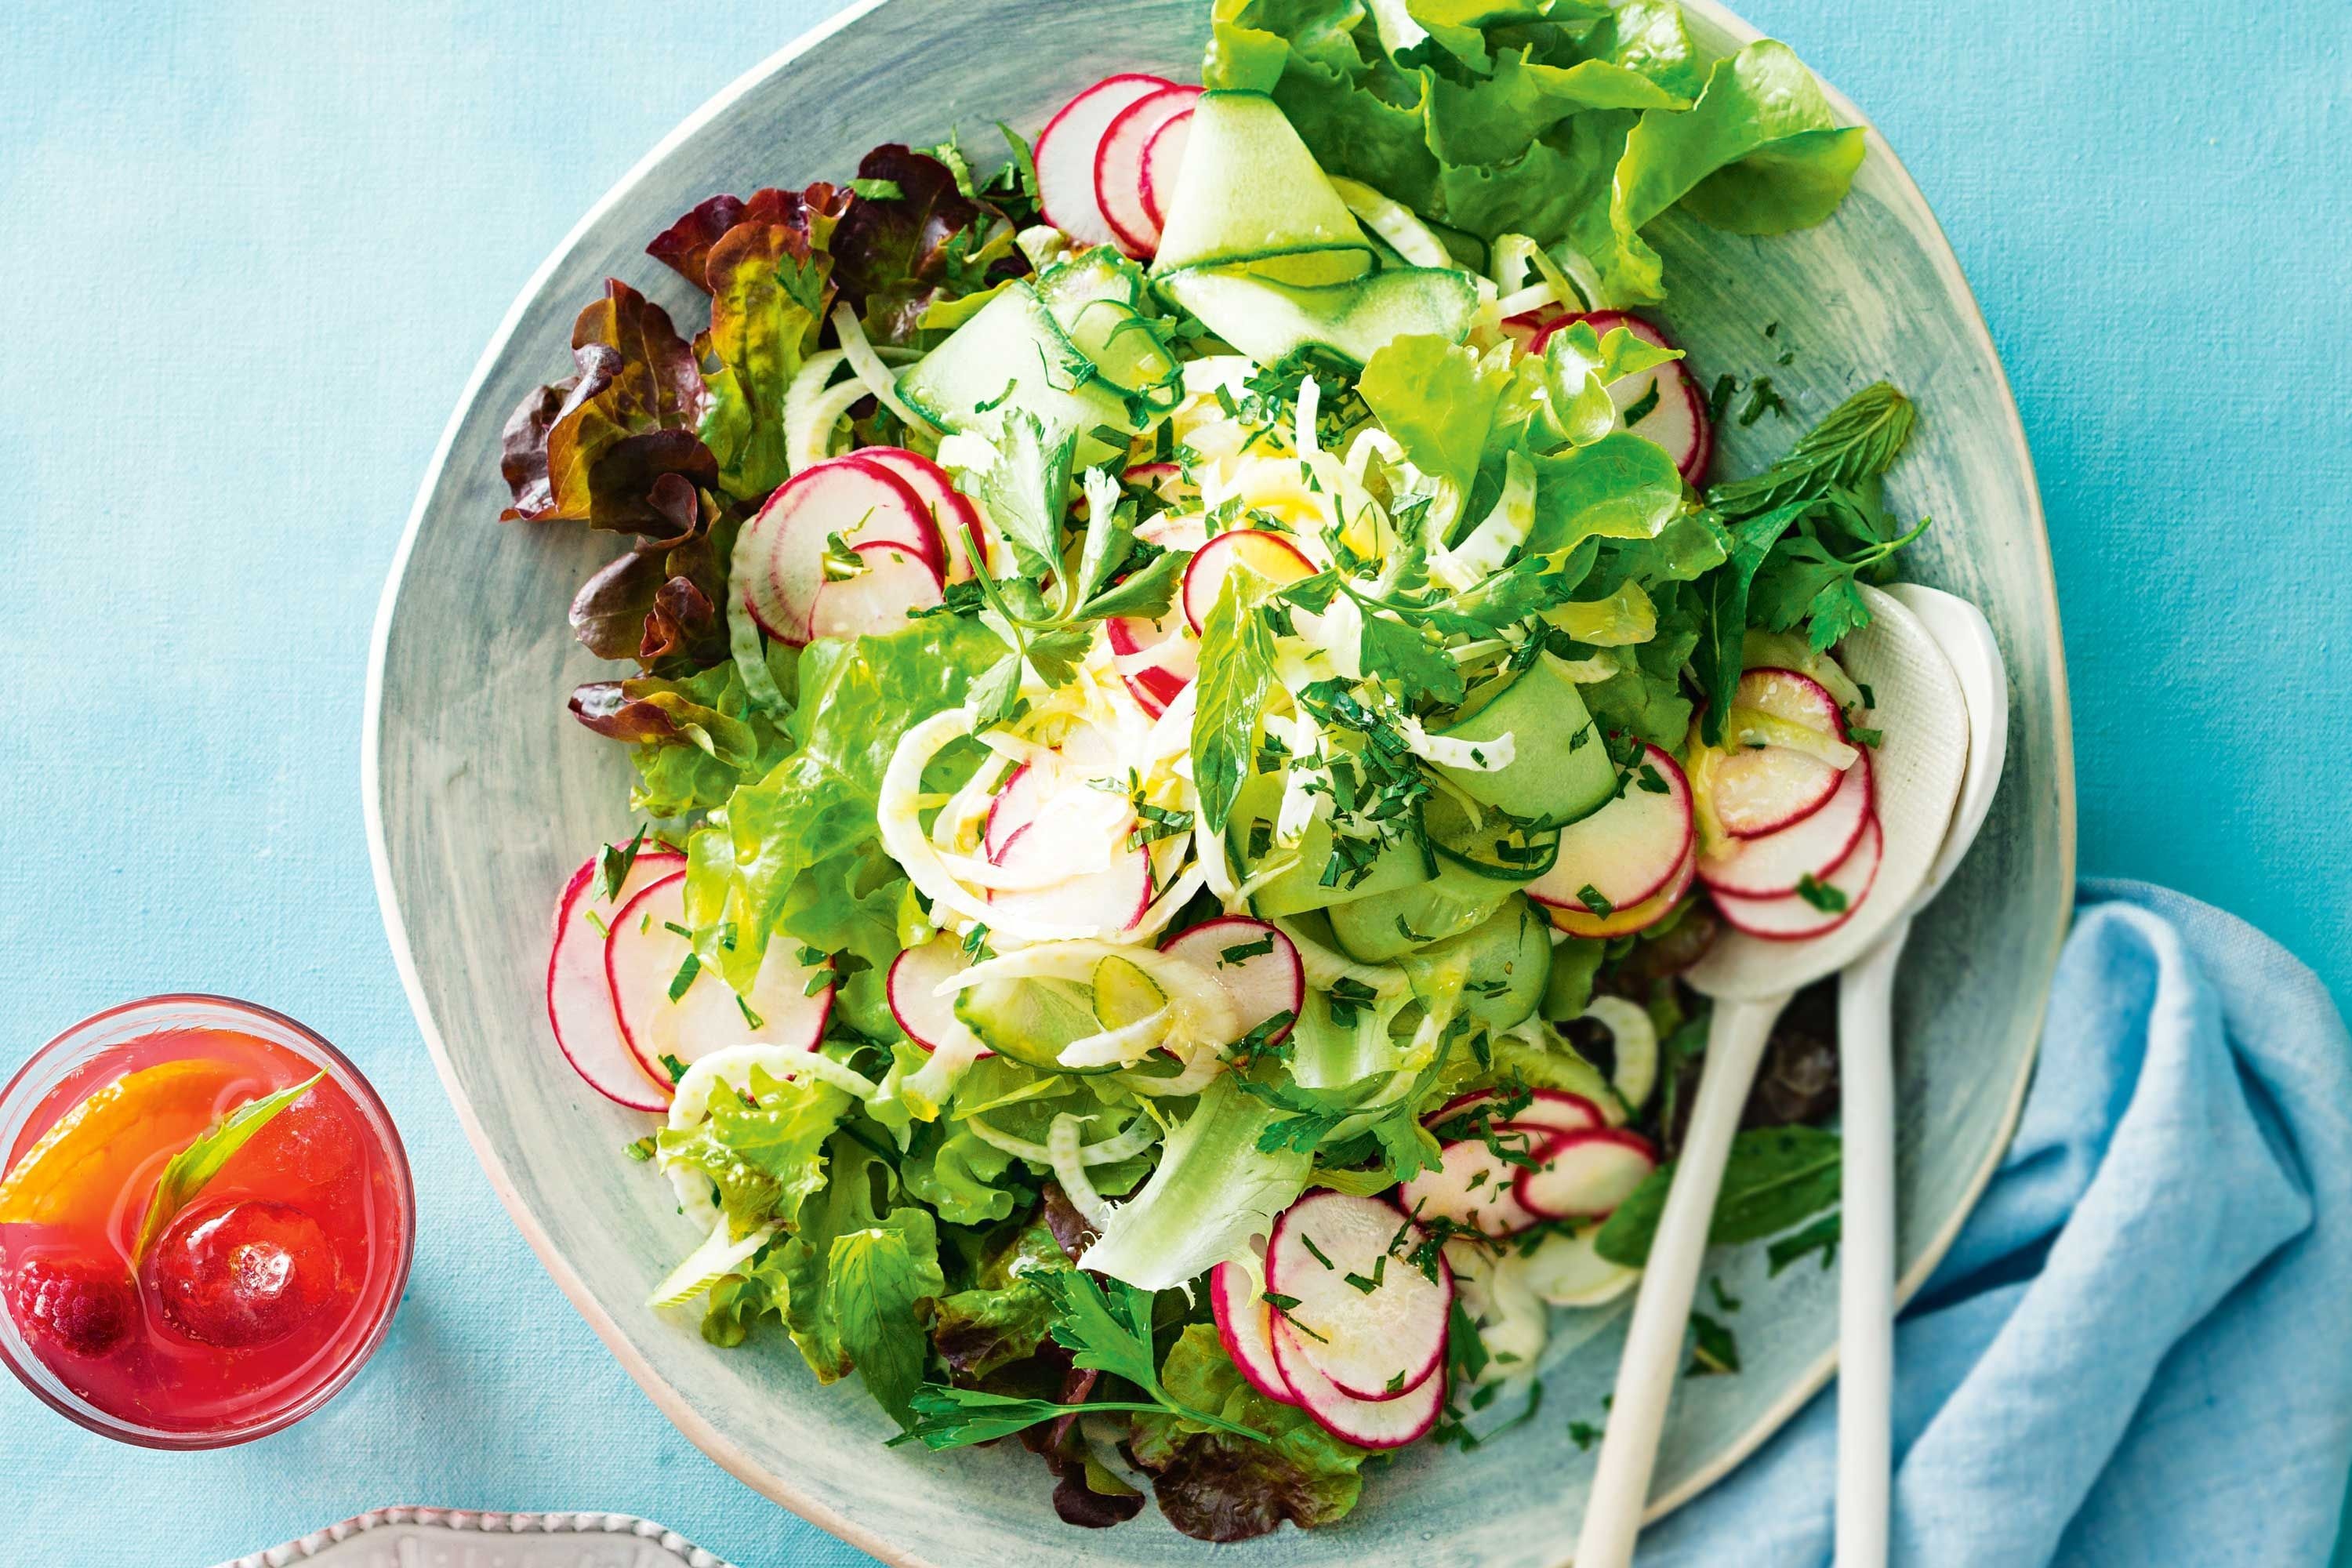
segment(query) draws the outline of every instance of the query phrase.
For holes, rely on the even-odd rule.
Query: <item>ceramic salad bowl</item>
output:
[[[1101,1564],[1190,1563],[1202,1550],[1153,1516],[1079,1540],[1054,1516],[1045,1476],[1019,1450],[942,1456],[880,1446],[891,1425],[850,1383],[822,1389],[782,1341],[721,1352],[701,1341],[693,1312],[656,1313],[646,1291],[692,1244],[666,1186],[617,1153],[644,1123],[586,1089],[556,1052],[543,1009],[547,891],[616,826],[628,762],[568,716],[560,695],[597,668],[555,610],[593,563],[591,540],[500,524],[499,427],[523,394],[564,368],[572,310],[610,275],[675,308],[688,286],[641,251],[647,238],[711,192],[846,175],[868,146],[977,133],[1000,118],[1032,130],[1077,87],[1121,68],[1196,77],[1208,8],[1198,0],[1121,0],[1072,13],[1020,0],[868,0],[754,68],[681,125],[588,214],[527,287],[494,335],[427,473],[382,605],[372,663],[362,768],[375,873],[393,947],[424,1034],[477,1152],[523,1233],[573,1303],[671,1420],[724,1467],[781,1503],[893,1563],[947,1564],[1045,1562],[1079,1549]],[[1996,627],[2014,683],[2008,774],[1975,851],[1915,935],[1897,998],[1900,1263],[1906,1295],[1941,1258],[2005,1150],[2032,1068],[2043,1004],[2071,904],[2075,826],[2065,684],[2049,552],[2023,434],[1984,322],[1934,218],[1890,149],[1874,135],[1851,199],[1822,226],[1763,241],[1717,233],[1671,215],[1651,231],[1670,268],[1673,327],[1706,374],[1770,374],[1793,421],[1724,422],[1720,473],[1750,472],[1852,389],[1884,374],[1917,401],[1923,418],[1890,487],[1903,512],[1938,520],[1906,572],[1978,603]],[[1559,1340],[1547,1360],[1545,1416],[1468,1455],[1419,1448],[1381,1469],[1345,1523],[1223,1549],[1255,1563],[1556,1564],[1574,1537],[1593,1460],[1571,1440],[1571,1418],[1598,1420],[1624,1330],[1621,1314]],[[1663,1511],[1720,1479],[1832,1375],[1837,1331],[1836,1275],[1806,1264],[1769,1279],[1761,1248],[1726,1254],[1717,1273],[1739,1299],[1740,1373],[1686,1382],[1668,1426],[1653,1505]],[[1724,52],[1756,35],[1707,0],[1687,0],[1694,33]]]

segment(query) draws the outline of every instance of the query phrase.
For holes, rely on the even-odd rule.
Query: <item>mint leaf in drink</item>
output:
[[[134,1266],[166,1226],[256,1134],[325,1079],[323,1068],[303,1082],[241,1104],[176,1154],[165,1166],[152,1195],[132,1249]]]

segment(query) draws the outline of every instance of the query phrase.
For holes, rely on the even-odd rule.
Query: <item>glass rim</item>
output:
[[[316,1058],[360,1108],[375,1131],[400,1201],[394,1257],[381,1303],[353,1348],[328,1376],[282,1407],[244,1424],[213,1431],[191,1432],[150,1426],[110,1414],[73,1394],[27,1345],[11,1310],[0,1304],[0,1360],[34,1397],[80,1426],[113,1440],[152,1449],[192,1451],[234,1447],[282,1430],[312,1414],[346,1387],[380,1348],[401,1305],[415,1255],[415,1207],[413,1175],[396,1123],[368,1078],[351,1058],[306,1024],[265,1005],[212,993],[170,991],[116,1004],[69,1025],[29,1055],[0,1088],[0,1157],[5,1157],[30,1116],[64,1072],[39,1082],[43,1068],[92,1041],[106,1027],[171,1011],[205,1013],[264,1026],[273,1042]],[[99,1042],[100,1051],[128,1040]]]

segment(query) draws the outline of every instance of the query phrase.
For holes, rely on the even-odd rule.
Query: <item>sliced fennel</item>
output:
[[[1192,1112],[1170,1139],[1156,1172],[1135,1198],[1113,1209],[1100,1237],[1078,1260],[1080,1266],[1152,1291],[1181,1286],[1269,1231],[1274,1216],[1301,1194],[1311,1165],[1308,1154],[1287,1149],[1269,1153],[1258,1148],[1258,1140],[1281,1111],[1244,1093],[1228,1076],[1220,1076],[1202,1091]]]

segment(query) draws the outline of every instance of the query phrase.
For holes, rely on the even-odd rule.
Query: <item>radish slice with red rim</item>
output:
[[[1095,166],[1096,198],[1098,207],[1125,253],[1138,259],[1148,258],[1157,247],[1161,224],[1147,206],[1144,191],[1144,158],[1151,141],[1170,121],[1189,114],[1201,89],[1172,85],[1131,102],[1109,121],[1097,150]]]
[[[1265,1044],[1275,1046],[1289,1035],[1304,1003],[1305,979],[1301,957],[1288,935],[1265,922],[1244,916],[1223,916],[1207,921],[1161,942],[1161,951],[1210,973],[1234,1003],[1243,1037],[1279,1015],[1288,1013],[1290,1020],[1269,1033]]]
[[[1607,1118],[1600,1107],[1586,1097],[1553,1089],[1540,1087],[1511,1093],[1496,1089],[1474,1090],[1454,1098],[1423,1118],[1423,1125],[1436,1131],[1458,1122],[1468,1128],[1482,1109],[1485,1112],[1483,1120],[1496,1128],[1532,1129],[1566,1132],[1607,1126]]]
[[[1697,875],[1712,892],[1767,900],[1794,893],[1806,876],[1822,880],[1847,858],[1874,812],[1874,771],[1866,752],[1844,774],[1826,805],[1788,826],[1760,837],[1733,839],[1698,860]]]
[[[1272,1311],[1263,1294],[1262,1274],[1253,1259],[1251,1264],[1225,1261],[1211,1270],[1210,1288],[1213,1313],[1220,1342],[1244,1378],[1257,1393],[1286,1405],[1297,1405],[1278,1366],[1271,1335]]]
[[[941,934],[926,942],[903,951],[892,963],[886,979],[887,998],[893,1016],[908,1038],[926,1051],[936,1051],[943,1046],[978,1046],[968,1026],[954,1014],[952,995],[941,994],[939,988],[968,966],[971,959],[957,938]],[[994,1054],[981,1047],[971,1051],[975,1058]]]
[[[992,906],[1015,918],[1057,927],[1092,928],[1108,932],[1125,931],[1139,923],[1150,904],[1153,889],[1152,861],[1148,848],[1130,847],[1123,829],[1107,868],[1081,871],[1049,882],[1043,879],[1055,858],[1068,855],[1075,847],[1054,830],[1050,810],[1036,818],[1044,832],[1013,831],[998,863],[1007,873],[1041,879],[1037,886],[992,889],[988,896]]]
[[[1267,1247],[1266,1276],[1269,1291],[1290,1300],[1276,1331],[1296,1331],[1299,1352],[1344,1395],[1373,1403],[1393,1400],[1423,1383],[1442,1362],[1453,1291],[1450,1271],[1440,1258],[1430,1275],[1415,1263],[1427,1234],[1389,1205],[1375,1199],[1320,1190],[1301,1199],[1277,1218]],[[1285,1362],[1285,1378],[1304,1401],[1307,1395]]]
[[[1583,907],[1544,906],[1555,927],[1570,935],[1580,938],[1608,938],[1635,933],[1664,919],[1685,897],[1695,879],[1696,851],[1694,847],[1665,888],[1641,903],[1601,916]]]
[[[831,984],[810,986],[826,973],[824,967],[802,964],[789,941],[772,940],[750,994],[740,997],[720,977],[696,963],[688,968],[693,948],[684,931],[684,870],[651,882],[618,912],[604,952],[605,973],[625,1040],[646,1073],[667,1076],[666,1058],[687,1065],[720,1047],[750,1043],[810,1050],[821,1041],[834,999]]]
[[[1141,171],[1141,193],[1145,212],[1155,227],[1164,224],[1167,200],[1173,191],[1190,134],[1192,113],[1189,108],[1160,126],[1145,148]]]
[[[1658,444],[1673,457],[1685,480],[1696,484],[1713,456],[1714,437],[1705,399],[1686,360],[1676,360],[1612,384],[1608,390],[1622,419],[1638,405],[1649,404],[1639,421],[1623,426]],[[1534,312],[1506,324],[1524,331],[1528,353],[1540,353],[1551,334],[1579,321],[1589,323],[1600,337],[1621,328],[1644,342],[1670,351],[1677,346],[1656,325],[1621,310],[1549,315]]]
[[[1050,765],[1032,761],[1016,768],[991,801],[982,828],[982,849],[988,859],[1000,863],[1012,842],[1033,824],[1054,786]]]
[[[1183,622],[1181,611],[1172,608],[1157,622],[1135,617],[1114,617],[1106,622],[1106,635],[1113,655],[1113,665],[1139,706],[1154,719],[1161,715],[1197,675],[1199,645]]]
[[[1869,894],[1883,856],[1883,832],[1874,816],[1868,819],[1853,850],[1827,877],[1817,879],[1812,900],[1799,892],[1770,899],[1753,899],[1721,893],[1713,895],[1716,907],[1727,923],[1748,935],[1772,941],[1798,941],[1822,935],[1843,924]]]
[[[1538,902],[1585,910],[1583,889],[1591,888],[1615,909],[1637,905],[1663,889],[1675,875],[1691,847],[1695,823],[1688,783],[1676,761],[1662,749],[1649,744],[1634,777],[1620,795],[1592,814],[1563,828],[1551,868],[1524,890]]]
[[[1734,745],[1728,736],[1706,782],[1709,805],[1726,832],[1736,837],[1756,837],[1789,827],[1825,805],[1838,787],[1843,770],[1831,762],[1802,750],[1781,744]],[[1735,690],[1734,704],[1841,742],[1845,740],[1844,721],[1833,698],[1820,683],[1799,672],[1775,668],[1747,670]]]
[[[1230,571],[1242,563],[1271,582],[1286,583],[1314,575],[1314,566],[1300,551],[1279,534],[1259,530],[1234,529],[1210,538],[1186,565],[1181,595],[1184,616],[1195,634],[1201,632]]]
[[[1140,100],[1176,85],[1161,78],[1130,73],[1112,76],[1076,95],[1038,134],[1033,155],[1039,185],[1040,213],[1045,221],[1085,245],[1116,245],[1118,239],[1101,210],[1095,193],[1095,159],[1109,125],[1121,111]]]
[[[1536,1167],[1520,1171],[1516,1177],[1517,1194],[1521,1204],[1545,1219],[1602,1218],[1616,1209],[1658,1167],[1655,1151],[1646,1139],[1622,1129],[1597,1129],[1558,1134],[1539,1152]]]
[[[1276,1364],[1295,1396],[1293,1402],[1307,1411],[1319,1426],[1343,1440],[1371,1450],[1402,1447],[1423,1436],[1434,1426],[1444,1405],[1445,1379],[1441,1366],[1435,1366],[1420,1384],[1378,1402],[1350,1396],[1322,1373],[1305,1352],[1312,1345],[1287,1321],[1276,1321],[1272,1334]]]
[[[943,584],[937,568],[897,542],[870,542],[852,547],[865,569],[848,578],[825,582],[820,588],[811,621],[811,637],[847,637],[890,633],[903,628],[910,616],[943,604]]]
[[[987,546],[981,517],[972,501],[956,489],[951,479],[938,464],[916,453],[900,447],[866,447],[851,454],[855,459],[881,466],[901,479],[928,507],[929,518],[943,545],[946,581],[952,583],[969,580],[974,575],[972,562],[976,555],[984,558]]]
[[[818,598],[826,585],[824,562],[830,535],[840,534],[848,544],[887,542],[930,566],[936,580],[940,544],[926,505],[904,479],[884,466],[841,458],[809,468],[780,486],[741,531],[733,556],[733,577],[755,619],[769,637],[797,647],[810,640]]]
[[[1402,1184],[1399,1195],[1408,1213],[1419,1219],[1442,1220],[1496,1238],[1516,1235],[1533,1226],[1540,1218],[1518,1201],[1513,1184],[1517,1167],[1512,1157],[1529,1158],[1552,1132],[1548,1129],[1513,1129],[1507,1126],[1491,1129],[1492,1145],[1484,1138],[1461,1139],[1443,1145],[1438,1167],[1421,1171]]]
[[[558,900],[546,980],[547,1012],[559,1049],[579,1076],[602,1096],[629,1109],[656,1112],[666,1108],[671,1097],[667,1074],[654,1078],[629,1048],[621,1028],[604,967],[607,936],[617,912],[647,886],[684,869],[685,857],[671,851],[639,848],[614,899],[605,899],[599,857],[593,857],[573,874]]]

